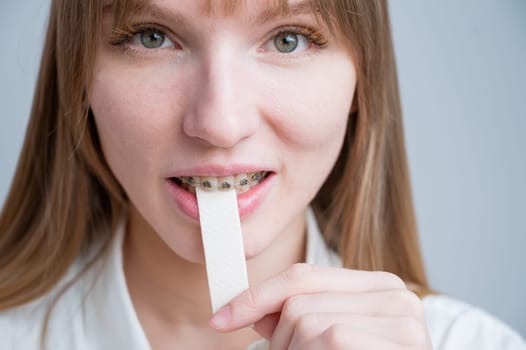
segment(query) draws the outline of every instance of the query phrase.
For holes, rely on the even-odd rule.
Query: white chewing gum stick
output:
[[[248,281],[240,220],[235,190],[225,191],[206,191],[197,187],[196,190],[201,230],[212,309],[213,314],[236,296],[248,288]]]

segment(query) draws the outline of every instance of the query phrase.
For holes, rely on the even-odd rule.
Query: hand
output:
[[[213,328],[223,332],[229,332],[252,325],[256,331],[269,340],[271,350],[298,349],[375,349],[390,350],[407,349],[430,350],[431,346],[425,323],[423,307],[420,299],[413,293],[408,290],[400,278],[391,273],[362,271],[305,264],[296,264],[283,272],[245,291],[216,313],[210,323]]]

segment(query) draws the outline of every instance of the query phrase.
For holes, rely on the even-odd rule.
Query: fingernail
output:
[[[223,307],[217,312],[214,315],[210,321],[210,325],[214,328],[219,329],[225,328],[230,323],[231,317],[231,308],[229,304],[227,304],[227,305]]]

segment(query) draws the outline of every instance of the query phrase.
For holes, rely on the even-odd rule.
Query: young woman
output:
[[[367,0],[271,1],[183,0],[54,0],[29,127],[13,184],[0,217],[0,335],[2,349],[316,349],[525,349],[524,342],[517,334],[491,316],[458,301],[432,293],[427,282],[419,250],[404,147],[399,98],[386,1]],[[255,178],[247,189],[236,182],[250,287],[211,317],[196,198],[188,179],[200,177]]]

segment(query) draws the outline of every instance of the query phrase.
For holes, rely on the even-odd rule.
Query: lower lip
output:
[[[238,195],[237,197],[237,201],[240,218],[241,220],[255,211],[260,205],[269,191],[272,184],[274,182],[275,174],[270,174],[259,184],[248,191]],[[176,204],[182,212],[191,218],[197,221],[199,220],[199,213],[196,195],[185,190],[170,179],[167,179],[168,189]]]

